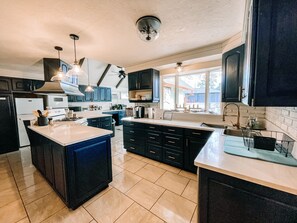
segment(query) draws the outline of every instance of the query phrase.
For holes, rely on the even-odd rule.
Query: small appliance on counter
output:
[[[149,119],[153,119],[154,117],[154,108],[147,108],[148,112],[148,117]]]
[[[145,110],[144,106],[135,106],[134,109],[134,118],[144,118],[145,114]]]

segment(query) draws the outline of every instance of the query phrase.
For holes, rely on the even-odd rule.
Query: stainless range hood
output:
[[[64,73],[66,73],[68,69],[69,65],[63,61],[59,59],[51,58],[43,58],[43,62],[44,76],[45,81],[44,85],[40,88],[34,91],[34,93],[39,94],[63,94],[80,96],[84,96],[84,94],[83,93],[79,91],[78,86],[69,82],[64,80],[62,81],[50,81],[51,77],[53,77],[56,73],[60,66],[61,66]],[[63,69],[66,68],[66,70]]]
[[[78,86],[68,82],[64,81],[58,81],[54,82],[45,82],[45,84],[40,88],[34,91],[34,93],[43,94],[63,94],[80,96],[84,96],[84,94],[83,93],[79,91]]]

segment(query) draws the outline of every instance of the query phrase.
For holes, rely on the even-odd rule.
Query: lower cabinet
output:
[[[88,123],[88,126],[96,127],[97,128],[101,128],[109,130],[112,130],[112,120],[111,116],[107,116],[109,117],[92,118],[87,119]]]
[[[67,146],[62,146],[38,134],[31,130],[29,130],[29,135],[31,146],[32,162],[52,186],[68,207],[74,209],[99,192],[108,186],[112,179],[111,155],[110,136],[105,136],[93,139]]]
[[[194,160],[209,138],[213,131],[199,130],[187,129],[172,127],[157,125],[146,124],[135,122],[123,121],[124,129],[123,127],[124,147],[130,152],[145,156],[152,159],[180,168],[184,169],[191,172],[196,173],[197,168],[194,164]]]
[[[292,223],[297,221],[297,196],[246,181],[222,174],[201,168],[199,168],[199,192],[198,203],[199,217],[198,222],[203,223],[239,223],[237,222],[244,223]]]

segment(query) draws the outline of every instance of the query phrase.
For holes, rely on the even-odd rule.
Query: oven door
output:
[[[46,107],[49,107],[53,109],[58,108],[68,108],[68,97],[65,95],[47,95],[46,98]]]

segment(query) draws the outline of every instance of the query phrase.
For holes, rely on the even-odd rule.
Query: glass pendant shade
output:
[[[94,92],[94,90],[91,85],[88,85],[86,89],[85,88],[85,92]]]
[[[179,62],[178,61],[176,69],[178,73],[181,73],[183,69],[182,64],[183,63]]]
[[[65,79],[65,75],[62,70],[61,65],[56,73],[56,75],[55,75],[49,80],[54,81],[61,81]],[[57,46],[53,47],[58,51],[58,57],[60,63],[60,51],[64,50],[63,49],[62,47]]]

